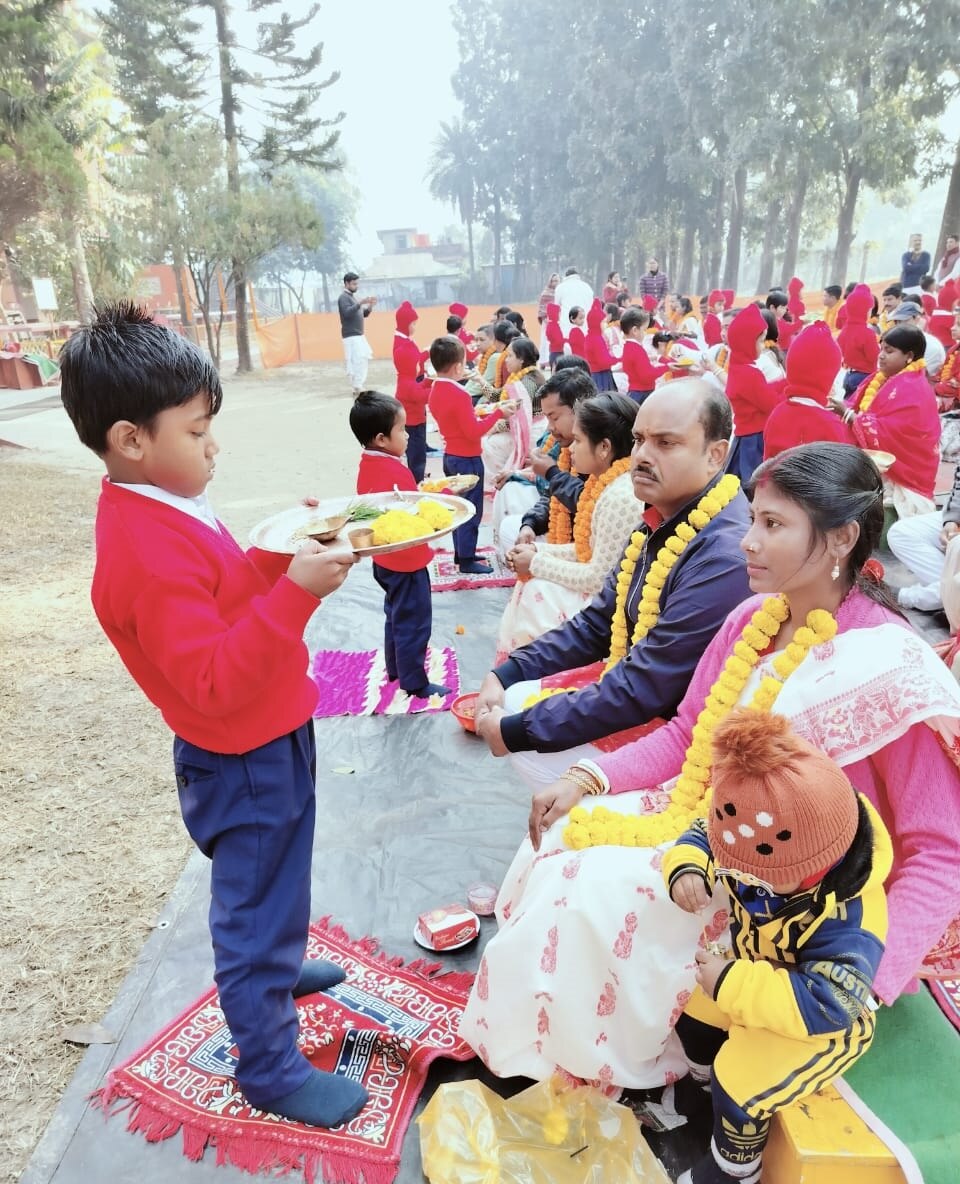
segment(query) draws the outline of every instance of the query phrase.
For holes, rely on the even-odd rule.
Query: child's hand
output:
[[[671,889],[671,896],[675,903],[685,911],[692,913],[700,912],[709,902],[709,898],[703,877],[696,872],[689,872],[679,877],[674,883]]]
[[[507,400],[499,404],[503,418],[507,420],[513,417],[518,408],[517,402],[513,400]]]
[[[292,581],[320,599],[337,590],[345,580],[357,558],[351,550],[344,548],[328,548],[313,540],[307,540],[294,556],[287,571],[287,575]]]
[[[696,950],[696,980],[707,996],[713,999],[717,980],[723,970],[728,964],[727,960],[704,950]]]

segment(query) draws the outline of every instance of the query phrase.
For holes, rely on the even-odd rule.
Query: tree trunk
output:
[[[175,251],[173,255],[173,268],[183,335],[190,341],[195,342],[196,336],[192,320],[192,316],[188,308],[186,293],[183,280],[183,273],[186,265],[182,253]]]
[[[94,298],[87,265],[85,250],[79,224],[75,217],[70,217],[68,221],[67,236],[74,292],[78,318],[84,324],[91,324],[94,314]]]
[[[331,313],[331,305],[327,274],[324,271],[321,275],[324,308],[324,312]]]
[[[711,245],[709,261],[709,267],[708,288],[713,289],[720,288],[720,274],[722,258],[722,247],[724,236],[724,218],[726,194],[726,178],[721,176],[716,182],[715,189],[714,222],[713,231],[709,239]]]
[[[475,281],[475,253],[474,248],[473,225],[472,220],[468,220],[466,224],[468,243],[469,271],[471,286]]]
[[[942,258],[945,248],[946,236],[960,234],[960,140],[958,140],[956,153],[935,252],[933,256],[934,262]]]
[[[495,192],[493,199],[493,246],[494,252],[492,282],[493,296],[498,301],[502,301],[502,238],[501,215],[501,204],[499,194]]]
[[[682,293],[689,294],[692,280],[694,257],[695,237],[696,231],[692,222],[687,222],[684,227],[681,243],[677,290]]]
[[[709,255],[705,243],[705,237],[702,226],[698,232],[698,242],[699,246],[697,267],[696,288],[697,294],[702,297],[708,295],[709,289]]]
[[[236,102],[234,94],[230,48],[231,38],[228,21],[229,7],[227,0],[209,0],[215,15],[217,36],[221,98],[226,154],[228,189],[235,197],[239,197],[241,189],[236,121]],[[247,319],[247,275],[244,261],[235,258],[231,261],[235,300],[235,326],[238,355],[237,373],[252,371],[252,364]]]
[[[795,276],[798,262],[800,232],[806,193],[810,179],[808,167],[800,165],[792,192],[787,214],[787,231],[783,264],[781,274],[781,285],[785,290],[790,279]]]
[[[839,212],[837,226],[837,239],[833,255],[831,283],[845,284],[851,247],[855,236],[854,221],[862,177],[859,165],[853,164],[847,169],[844,195]]]
[[[741,249],[745,207],[747,172],[745,166],[739,165],[734,172],[734,186],[730,204],[730,219],[726,244],[726,255],[723,273],[722,288],[736,291],[739,279]]]
[[[779,227],[779,202],[771,199],[767,208],[756,291],[756,295],[766,295],[772,284],[775,259],[776,238]]]

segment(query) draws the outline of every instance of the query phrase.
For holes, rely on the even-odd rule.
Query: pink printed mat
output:
[[[467,589],[511,587],[516,583],[516,575],[501,563],[493,546],[477,548],[477,558],[488,562],[494,570],[490,575],[472,575],[461,573],[455,564],[452,551],[440,550],[436,552],[429,568],[432,592],[441,592]]]
[[[424,699],[410,696],[401,689],[398,682],[388,680],[384,652],[380,650],[357,652],[321,650],[314,655],[311,665],[311,675],[321,694],[313,718],[323,718],[342,715],[405,714],[446,711],[460,692],[459,668],[455,650],[447,647],[437,648],[431,647],[427,650],[426,671],[430,682],[450,688],[449,696]]]

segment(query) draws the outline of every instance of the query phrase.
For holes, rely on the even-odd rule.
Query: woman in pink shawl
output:
[[[496,1074],[546,1078],[559,1067],[577,1077],[609,1086],[652,1088],[688,1071],[671,1029],[694,988],[697,945],[721,936],[727,919],[720,897],[701,914],[685,914],[671,905],[659,870],[666,837],[660,847],[598,846],[570,849],[563,833],[574,805],[635,816],[662,812],[678,775],[687,772],[693,730],[715,683],[729,707],[750,703],[813,609],[833,615],[838,630],[832,639],[815,641],[784,678],[773,709],[790,720],[793,730],[835,760],[879,812],[893,840],[893,870],[886,882],[890,931],[873,989],[885,1006],[915,988],[918,973],[956,977],[960,969],[960,777],[957,766],[960,688],[926,642],[914,634],[867,563],[883,528],[883,491],[877,469],[861,450],[833,442],[791,448],[762,465],[755,478],[751,527],[743,543],[753,597],[731,613],[699,663],[675,718],[654,732],[593,762],[578,762],[565,777],[534,796],[529,833],[506,874],[496,906],[500,930],[487,945],[460,1030]],[[764,650],[750,621],[767,596],[784,595],[789,613]],[[742,663],[746,645],[760,654],[731,695],[718,680],[732,654]]]
[[[898,325],[886,332],[880,342],[877,371],[861,383],[847,406],[838,408],[847,430],[849,441],[863,448],[891,453],[896,459],[884,476],[885,502],[895,508],[900,518],[935,511],[934,492],[940,458],[939,447],[941,427],[935,393],[926,374],[924,358],[926,343],[923,332],[912,325]]]

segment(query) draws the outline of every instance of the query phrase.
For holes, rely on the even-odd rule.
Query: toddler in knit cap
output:
[[[678,1184],[758,1184],[771,1115],[840,1076],[870,1046],[876,1022],[872,983],[884,946],[888,918],[883,884],[893,860],[890,839],[878,815],[833,761],[792,732],[785,716],[735,708],[713,732],[712,797],[707,819],[695,822],[664,857],[664,874],[672,899],[688,912],[704,909],[716,887],[725,888],[731,915],[731,957],[700,949],[695,957],[697,986],[676,1026],[691,1073],[677,1088],[677,1107],[684,1112],[712,1103],[714,1132],[709,1152]]]

